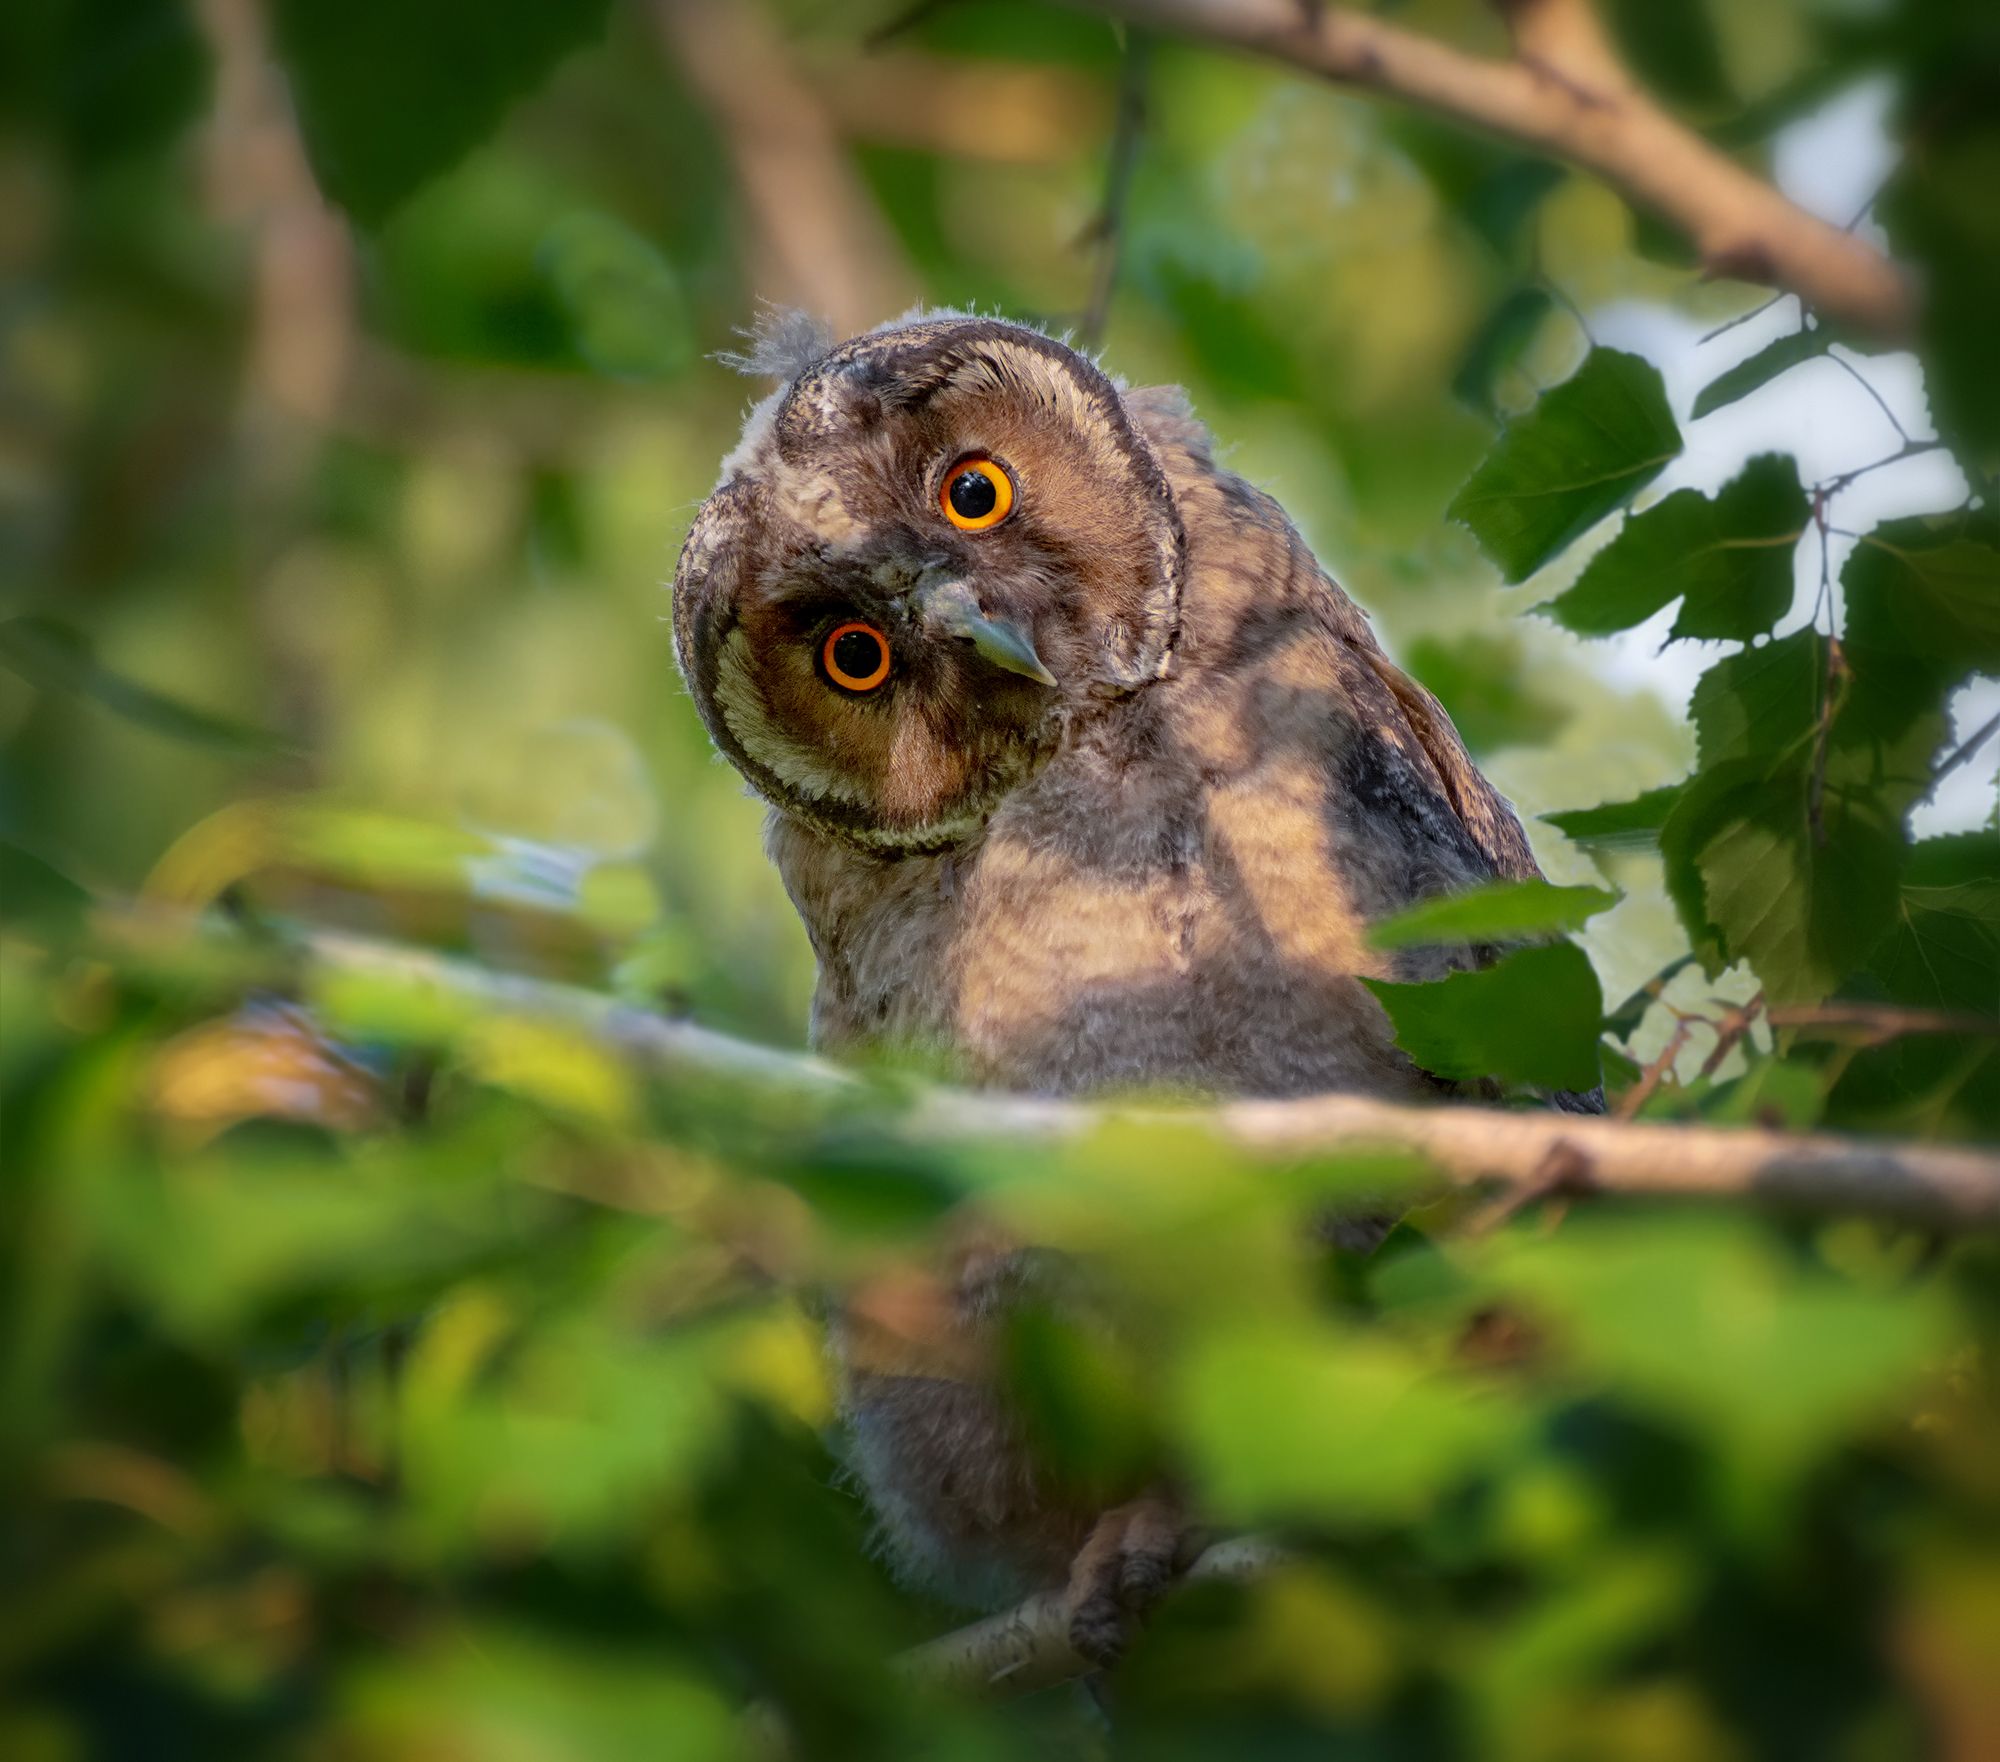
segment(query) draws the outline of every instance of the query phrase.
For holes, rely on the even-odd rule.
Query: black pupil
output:
[[[860,630],[850,630],[837,637],[832,648],[832,660],[836,671],[850,678],[863,679],[871,677],[880,665],[882,656],[880,639],[872,633]]]
[[[949,489],[949,499],[954,510],[966,519],[980,519],[990,514],[997,504],[997,490],[990,477],[983,471],[975,468],[962,471],[953,479]]]

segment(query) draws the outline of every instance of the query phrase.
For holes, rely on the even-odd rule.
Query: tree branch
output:
[[[1097,1668],[1072,1649],[1068,1639],[1069,1609],[1065,1591],[1053,1590],[1034,1594],[1014,1608],[953,1631],[909,1650],[898,1661],[899,1668],[914,1680],[965,1693],[1012,1697],[1082,1676]],[[1216,1542],[1201,1555],[1180,1582],[1241,1579],[1262,1573],[1285,1560],[1284,1551],[1274,1542],[1253,1535]]]
[[[1865,241],[1804,211],[1667,113],[1631,81],[1585,0],[1496,0],[1512,34],[1516,54],[1507,61],[1481,58],[1350,7],[1285,0],[1068,0],[1069,4],[1160,32],[1173,32],[1249,50],[1344,84],[1402,99],[1591,171],[1631,201],[1676,226],[1693,244],[1707,272],[1789,290],[1829,319],[1879,338],[1901,339],[1914,321],[1913,293],[1899,269]]]
[[[1745,1200],[1795,1208],[1848,1211],[1970,1229],[2000,1228],[2000,1153],[1972,1147],[1639,1121],[1456,1105],[1416,1106],[1349,1094],[1221,1103],[1205,1108],[1143,1108],[929,1087],[904,1101],[826,1060],[763,1048],[579,989],[489,970],[441,956],[344,934],[312,932],[304,940],[305,959],[321,978],[386,980],[467,1012],[507,1012],[565,1025],[628,1057],[660,1081],[687,1083],[737,1082],[767,1087],[796,1113],[822,1106],[829,1121],[851,1125],[859,1114],[885,1139],[919,1151],[1006,1140],[1033,1144],[1074,1140],[1118,1118],[1172,1122],[1241,1152],[1282,1162],[1360,1152],[1403,1151],[1423,1158],[1443,1186],[1533,1191],[1557,1165],[1569,1171],[1569,1189],[1638,1196]]]
[[[911,304],[919,290],[915,277],[874,200],[851,167],[820,99],[796,71],[766,9],[752,0],[648,0],[647,7],[661,42],[709,109],[733,161],[742,202],[754,291],[779,303],[797,305],[829,320],[844,337],[886,320]]]

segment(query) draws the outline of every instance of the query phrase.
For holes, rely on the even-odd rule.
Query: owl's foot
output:
[[[1164,1494],[1151,1494],[1102,1514],[1071,1565],[1068,1590],[1070,1643],[1079,1654],[1100,1667],[1109,1667],[1121,1656],[1148,1612],[1192,1561],[1199,1548],[1199,1535],[1173,1500]]]

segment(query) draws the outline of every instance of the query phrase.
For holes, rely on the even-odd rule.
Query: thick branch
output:
[[[1914,317],[1911,289],[1897,268],[1865,241],[1809,214],[1660,109],[1624,72],[1585,0],[1500,0],[1517,52],[1506,61],[1480,58],[1353,8],[1291,0],[1070,0],[1071,4],[1153,30],[1177,33],[1254,51],[1340,83],[1400,98],[1586,169],[1686,234],[1710,274],[1760,282],[1791,291],[1832,321],[1890,340],[1906,334]]]
[[[2000,1154],[1981,1149],[1819,1134],[1807,1135],[1452,1105],[1415,1106],[1350,1095],[1230,1103],[1172,1111],[928,1088],[900,1107],[861,1078],[817,1058],[762,1048],[577,989],[499,973],[446,958],[346,935],[317,933],[306,944],[311,961],[325,974],[392,980],[431,992],[467,1011],[507,1011],[568,1025],[623,1053],[667,1082],[763,1084],[793,1103],[851,1117],[862,1109],[882,1136],[918,1149],[1008,1140],[1051,1142],[1078,1138],[1116,1117],[1174,1121],[1234,1149],[1280,1161],[1397,1149],[1423,1157],[1444,1185],[1535,1191],[1561,1169],[1564,1189],[1658,1197],[1742,1199],[1793,1207],[1857,1212],[1966,1228],[2000,1227]]]

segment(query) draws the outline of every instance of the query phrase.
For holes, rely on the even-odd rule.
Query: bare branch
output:
[[[1913,297],[1906,279],[1880,252],[1856,236],[1809,214],[1661,109],[1624,72],[1585,0],[1500,0],[1517,48],[1510,61],[1484,59],[1347,6],[1301,4],[1301,0],[1069,0],[1070,4],[1148,28],[1227,44],[1283,61],[1333,81],[1399,98],[1592,171],[1638,206],[1656,213],[1688,236],[1708,274],[1759,282],[1795,293],[1825,317],[1878,337],[1902,338],[1913,324]]]
[[[1659,1087],[1673,1067],[1691,1032],[1695,1018],[1683,1015],[1679,1017],[1661,1051],[1644,1069],[1635,1083],[1620,1098],[1614,1116],[1622,1120],[1634,1119]]]
[[[1031,1145],[1073,1141],[1118,1118],[1168,1122],[1242,1153],[1284,1162],[1358,1152],[1406,1151],[1423,1159],[1445,1187],[1536,1190],[1558,1166],[1574,1171],[1572,1186],[1615,1195],[1743,1200],[1807,1209],[1843,1210],[1978,1229],[2000,1228],[2000,1152],[1970,1147],[1637,1121],[1459,1105],[1415,1106],[1353,1095],[1228,1102],[1205,1108],[1138,1108],[928,1087],[900,1098],[825,1060],[762,1048],[587,991],[493,971],[449,958],[343,934],[315,932],[302,945],[308,968],[325,977],[370,978],[416,988],[461,1009],[516,1014],[566,1026],[633,1060],[659,1081],[693,1084],[748,1083],[782,1098],[792,1116],[866,1123],[884,1139],[916,1149],[942,1149],[1002,1140]]]
[[[1077,332],[1082,347],[1094,350],[1102,343],[1123,254],[1126,203],[1146,124],[1147,89],[1151,44],[1143,34],[1134,32],[1127,43],[1121,69],[1116,119],[1102,205],[1089,232],[1097,250],[1090,298]]]
[[[1069,1604],[1062,1589],[1035,1594],[1010,1610],[946,1634],[906,1652],[897,1663],[907,1675],[926,1683],[963,1692],[1007,1698],[1082,1676],[1096,1668],[1069,1646]],[[1228,1539],[1211,1545],[1187,1572],[1182,1582],[1241,1579],[1266,1572],[1286,1559],[1283,1549],[1269,1540],[1252,1536]]]
[[[1946,776],[1973,757],[1980,747],[2000,729],[2000,714],[1996,714],[1974,731],[1938,764],[1932,775],[1930,793],[1934,793],[1937,785]]]
[[[910,306],[918,291],[916,279],[873,199],[851,167],[822,102],[798,73],[763,6],[748,0],[650,0],[649,10],[662,43],[711,111],[733,161],[747,223],[753,291],[779,304],[799,306],[831,321],[843,337],[869,327]]]
[[[1811,1006],[1787,1006],[1768,1009],[1766,1018],[1772,1028],[1814,1039],[1857,1039],[1866,1044],[1879,1044],[1902,1036],[1955,1035],[2000,1037],[2000,1017],[1987,1017],[1956,1011],[1904,1008],[1888,1004],[1835,1002]]]

